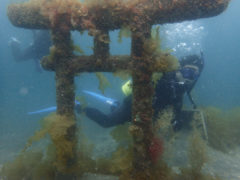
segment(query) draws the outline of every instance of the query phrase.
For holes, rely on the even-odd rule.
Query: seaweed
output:
[[[217,176],[213,176],[209,174],[204,174],[202,171],[202,169],[205,163],[207,163],[207,162],[209,158],[207,154],[206,147],[206,143],[202,138],[202,137],[199,132],[195,129],[193,132],[192,136],[190,137],[189,154],[189,168],[181,168],[181,173],[179,177],[176,179],[183,180],[193,180],[191,179],[198,180],[219,180],[221,179]]]
[[[189,163],[189,167],[184,168],[180,168],[181,172],[177,177],[176,175],[176,180],[220,180],[220,178],[208,174],[204,174],[202,171],[202,169],[209,159],[208,155],[207,154],[207,149],[206,141],[203,140],[201,135],[199,131],[194,126],[196,125],[193,125],[193,129],[194,129],[190,135],[189,146],[188,151]]]
[[[172,171],[172,178],[175,180],[220,180],[220,178],[202,172],[202,169],[209,159],[207,152],[207,142],[203,138],[202,129],[199,128],[198,120],[196,116],[193,116],[194,118],[191,124],[193,129],[188,129],[187,133],[189,137],[188,150],[188,167],[179,167],[180,171],[175,174]],[[181,135],[181,133],[177,133],[173,131],[171,124],[171,120],[175,117],[171,107],[161,111],[159,114],[155,123],[155,131],[165,140],[164,147],[165,150],[161,160],[163,160],[167,162],[172,160],[172,153],[178,152],[178,149],[174,149],[173,145],[175,140],[177,136]]]
[[[95,160],[92,159],[92,155],[94,147],[94,144],[91,144],[85,135],[80,129],[78,132],[78,143],[77,160],[75,171],[75,175],[76,173],[77,177],[81,177],[84,173],[89,172],[95,173],[97,168]]]
[[[168,167],[167,164],[162,161],[161,160],[158,164],[150,169],[143,169],[142,171],[138,172],[137,172],[132,168],[126,170],[120,175],[119,180],[131,180],[135,179],[140,180],[158,180],[162,179],[167,180],[174,180],[174,179],[176,175],[172,172],[171,168]]]
[[[143,46],[144,51],[143,54],[144,57],[153,60],[151,61],[155,63],[152,63],[150,68],[154,71],[161,72],[166,72],[173,71],[179,68],[179,64],[178,60],[175,56],[171,55],[171,51],[167,50],[163,50],[161,46],[161,41],[159,33],[159,26],[154,27],[156,28],[152,28],[151,34],[151,38],[147,39],[145,39]],[[152,79],[156,79],[154,76]],[[153,74],[155,73],[152,74],[155,76],[157,76]]]
[[[122,38],[125,37],[123,38],[127,38],[131,37],[131,32],[130,27],[126,26],[122,26],[118,34],[118,43],[122,43]]]
[[[111,174],[121,176],[121,174],[127,171],[132,168],[132,154],[133,152],[131,146],[130,146],[126,148],[120,147],[118,147],[116,151],[112,154],[110,158],[98,158],[96,161],[97,172],[99,173],[106,174]]]
[[[206,120],[206,125],[208,133],[208,141],[210,146],[215,149],[221,151],[225,153],[228,153],[229,151],[234,149],[240,145],[240,134],[239,130],[240,126],[240,117],[239,108],[236,108],[227,112],[225,112],[215,107],[206,107],[208,108],[203,108],[203,110]]]
[[[206,149],[206,143],[202,138],[200,134],[196,129],[195,131],[194,129],[193,134],[190,138],[189,154],[189,158],[192,174],[195,174],[196,177],[200,174],[203,166],[208,160]],[[195,179],[194,177],[193,179]]]
[[[59,171],[63,172],[68,171],[67,165],[69,160],[73,158],[75,154],[74,150],[74,146],[76,146],[76,140],[71,140],[71,134],[69,137],[69,129],[75,128],[75,121],[71,118],[54,114],[52,114],[47,117],[43,119],[43,123],[41,129],[35,132],[35,134],[31,137],[29,139],[23,151],[24,152],[31,146],[34,141],[38,141],[43,138],[48,134],[49,134],[52,141],[56,149],[56,160],[54,165]]]
[[[132,179],[145,180],[147,179],[152,180],[164,179],[165,180],[172,180],[175,175],[172,171],[167,165],[164,161],[160,160],[150,169],[144,169],[144,170],[140,172],[136,172],[134,168],[132,163],[134,155],[133,154],[133,148],[131,145],[127,147],[128,148],[119,146],[115,152],[114,152],[110,158],[98,158],[96,162],[97,172],[103,174],[111,174],[119,176],[119,180],[128,180]]]
[[[157,134],[153,137],[151,144],[149,148],[149,152],[152,163],[153,161],[152,169],[148,169],[136,174],[132,163],[134,155],[133,144],[133,140],[129,133],[137,135],[137,139],[141,138],[143,134],[136,126],[127,123],[118,126],[112,130],[111,134],[114,139],[118,142],[118,146],[116,151],[112,155],[108,160],[103,158],[99,159],[97,164],[103,168],[103,173],[119,175],[119,179],[153,179],[153,180],[162,178],[167,180],[172,179],[174,174],[171,170],[163,160],[162,157],[163,149],[163,145],[162,138],[159,138]]]
[[[161,51],[161,46],[160,31],[160,26],[154,26],[156,27],[152,28],[151,33],[151,39],[154,40],[155,45],[156,47],[156,51],[155,49],[156,53],[162,52]]]
[[[163,141],[153,132],[152,123],[152,101],[153,89],[151,85],[152,72],[165,72],[174,70],[178,67],[177,59],[168,51],[161,50],[161,41],[159,37],[159,26],[152,29],[151,38],[149,38],[151,25],[162,22],[184,20],[176,17],[180,15],[175,13],[178,7],[185,9],[185,2],[182,4],[175,1],[164,4],[166,9],[163,9],[163,3],[156,1],[149,3],[146,1],[141,1],[99,0],[101,1],[93,0],[82,3],[77,0],[32,0],[23,5],[21,10],[21,5],[13,7],[12,10],[20,10],[17,12],[13,11],[9,15],[16,21],[15,25],[30,28],[48,28],[52,30],[52,37],[54,46],[51,49],[47,64],[50,70],[55,70],[56,74],[57,115],[54,114],[44,119],[42,128],[36,132],[34,136],[29,139],[25,147],[21,153],[10,166],[5,165],[4,170],[9,178],[11,175],[8,170],[12,171],[22,179],[36,179],[40,177],[46,179],[68,179],[69,176],[74,175],[80,176],[85,172],[103,172],[115,174],[119,174],[121,179],[134,179],[143,180],[148,179],[152,180],[159,179],[171,180],[174,176],[169,167],[162,161],[163,145]],[[133,84],[133,125],[128,128],[133,137],[133,146],[129,145],[126,147],[118,146],[116,150],[109,159],[99,159],[96,163],[92,160],[90,154],[92,148],[85,144],[85,139],[81,133],[80,151],[77,151],[77,145],[78,141],[75,133],[77,128],[77,125],[74,113],[74,75],[76,75],[75,69],[70,67],[73,57],[74,46],[70,36],[70,30],[88,30],[89,35],[94,36],[94,58],[97,58],[95,66],[91,71],[98,68],[99,59],[104,59],[109,57],[109,31],[116,29],[127,23],[132,32],[132,51],[131,53],[132,61],[130,66],[135,66],[132,68]],[[198,147],[201,151],[196,151],[194,142],[200,142],[200,139],[193,139],[190,151],[190,176],[186,173],[182,177],[191,177],[192,179],[202,177],[200,172],[205,161],[201,159],[198,163],[195,162],[195,157],[205,157],[200,143]],[[43,139],[47,134],[52,142],[49,146],[46,152],[42,152],[31,155],[33,142]],[[131,143],[126,134],[125,127],[119,127],[112,134],[115,139],[120,142],[127,140],[127,144]],[[99,89],[104,93],[105,88],[110,85],[106,77],[101,73],[95,73],[99,81]],[[195,17],[205,17],[209,14],[204,15],[197,13]],[[125,32],[120,30],[119,37],[125,36]],[[168,18],[165,18],[168,14],[169,10],[174,13]],[[152,77],[156,82],[159,77]],[[211,4],[203,6],[211,8]],[[226,5],[226,3],[218,3],[221,5]],[[159,15],[164,18],[157,19]],[[112,65],[115,69],[119,67]],[[120,129],[124,132],[119,133]],[[18,16],[19,12],[22,16]],[[217,13],[209,13],[213,15]]]
[[[132,147],[132,138],[128,130],[130,125],[128,122],[122,125],[119,125],[113,129],[110,133],[110,134],[113,138],[118,144],[118,146],[115,152],[113,152],[110,158],[105,158],[101,157],[96,160],[96,165],[99,173],[108,174],[120,175],[126,171],[132,168],[132,164],[130,163],[132,160],[132,152],[133,154]]]
[[[118,77],[122,79],[122,80],[126,80],[130,78],[131,72],[128,70],[120,70],[113,72],[113,75]]]
[[[152,79],[152,80],[154,88],[155,88],[159,80],[160,80],[163,75],[161,72],[155,72],[154,74],[153,72]]]
[[[14,161],[4,164],[2,172],[2,177],[4,177],[11,180],[28,179],[34,179],[38,180],[43,179],[48,179],[46,180],[54,179],[55,173],[55,169],[47,159],[45,159],[43,153],[38,151],[28,151],[30,152],[25,152],[18,155]]]
[[[110,174],[120,176],[130,169],[132,168],[132,160],[133,156],[132,145],[132,138],[128,132],[129,124],[130,123],[126,123],[122,125],[119,125],[113,129],[110,133],[114,140],[118,142],[118,146],[115,152],[113,152],[111,156],[108,158],[101,157],[97,158],[96,162],[97,172],[103,174]]]
[[[98,33],[97,35],[97,39],[101,42],[106,43],[104,44],[109,44],[110,43],[110,39],[108,35],[109,34],[102,33]]]
[[[29,139],[25,147],[17,157],[14,161],[6,163],[3,167],[3,171],[1,172],[1,176],[10,179],[52,179],[59,178],[59,172],[66,174],[74,174],[81,178],[83,173],[88,172],[95,172],[96,163],[91,159],[91,155],[93,147],[93,145],[89,144],[87,140],[84,135],[79,132],[80,137],[78,140],[74,139],[68,139],[72,137],[69,132],[74,125],[75,127],[75,122],[68,117],[62,116],[57,115],[53,113],[48,116],[42,120],[41,128],[35,132],[35,134],[31,137]],[[34,148],[33,143],[42,140],[46,140],[45,137],[50,137],[51,141],[47,146],[46,151]],[[70,162],[72,157],[77,157],[74,161],[74,163]],[[78,144],[78,149],[75,153],[77,142]]]
[[[84,52],[79,45],[74,45],[74,51],[81,54],[82,55],[86,54]]]
[[[99,87],[98,85],[99,90],[103,93],[101,94],[104,94],[104,90],[108,87],[111,87],[111,85],[107,78],[105,77],[103,73],[99,72],[97,72],[95,73],[99,81]]]
[[[170,52],[166,52],[162,51],[162,53],[157,56],[155,60],[156,62],[155,67],[158,71],[163,72],[168,72],[176,70],[179,68],[179,62],[177,58],[169,53]]]
[[[128,129],[130,125],[128,122],[126,123],[122,124],[124,125],[119,125],[113,129],[110,133],[110,134],[114,140],[120,144],[124,144],[128,145],[132,144],[132,138],[130,134]]]
[[[40,121],[40,125],[41,125],[40,129],[35,132],[34,135],[29,138],[23,150],[24,153],[28,148],[32,146],[33,142],[36,142],[41,140],[42,139],[48,134],[53,123],[56,119],[56,115],[57,114],[53,113],[48,116],[44,118]]]
[[[181,168],[180,174],[175,174],[168,165],[164,162],[164,158],[157,158],[157,161],[151,169],[147,169],[141,172],[136,173],[131,162],[133,161],[133,149],[131,136],[130,136],[128,131],[129,127],[129,123],[126,123],[115,128],[111,133],[112,136],[119,144],[115,152],[112,153],[111,157],[107,158],[98,158],[96,161],[91,158],[91,153],[94,147],[91,143],[90,145],[88,141],[80,129],[78,132],[79,139],[76,163],[71,169],[77,177],[81,177],[86,172],[94,173],[109,174],[119,176],[119,179],[145,179],[156,180],[160,179],[169,180],[217,180],[219,178],[204,174],[201,172],[202,168],[208,159],[206,153],[206,144],[201,137],[199,132],[195,129],[190,137],[189,154],[189,168]],[[72,123],[59,123],[60,119],[56,114],[52,114],[42,120],[42,128],[37,131],[34,136],[30,138],[25,148],[15,160],[4,165],[1,175],[10,179],[42,179],[40,178],[49,179],[53,179],[57,177],[57,169],[62,167],[61,163],[57,165],[56,157],[61,152],[57,151],[56,142],[48,145],[46,152],[35,151],[32,147],[33,142],[43,139],[48,133],[54,141],[62,139],[62,134],[66,133],[64,129]],[[167,129],[170,128],[169,122],[173,117],[171,108],[162,112],[158,120],[164,122],[155,122],[155,131],[160,133],[161,137],[168,135]],[[154,153],[158,151],[159,147],[152,149]],[[61,147],[61,151],[66,148]],[[133,126],[130,126],[132,132]],[[65,147],[67,144],[63,141]],[[236,113],[234,116],[239,117]]]
[[[173,140],[176,135],[176,134],[173,130],[171,122],[175,115],[172,107],[171,106],[167,108],[166,108],[159,112],[154,123],[154,131],[167,142],[169,143]]]

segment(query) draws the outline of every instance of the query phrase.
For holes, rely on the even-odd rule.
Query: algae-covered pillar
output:
[[[151,140],[153,139],[152,116],[153,112],[152,108],[152,104],[153,88],[151,82],[152,75],[153,71],[151,68],[153,63],[144,53],[144,42],[151,38],[151,24],[145,24],[140,28],[132,33],[132,46],[131,53],[133,64],[132,78],[133,82],[133,91],[132,112],[133,124],[131,128],[134,141],[133,152],[134,150],[133,162],[133,166],[134,170],[133,173],[133,177],[139,177],[140,172],[147,175],[151,167],[151,160],[149,152],[149,148],[151,144]],[[147,176],[143,178],[148,178]]]
[[[76,126],[74,112],[74,77],[76,73],[85,72],[113,72],[119,70],[127,70],[131,72],[133,81],[132,125],[131,130],[134,142],[133,146],[132,179],[155,179],[151,175],[151,169],[155,167],[151,157],[150,148],[154,139],[154,135],[152,125],[152,116],[153,112],[152,107],[153,88],[151,82],[152,73],[156,71],[161,71],[152,55],[145,51],[146,47],[146,43],[150,38],[152,25],[177,22],[215,16],[219,14],[225,10],[230,0],[138,0],[124,1],[120,0],[92,1],[82,3],[76,0],[33,0],[20,4],[13,4],[8,7],[8,16],[13,25],[24,28],[35,29],[47,29],[51,30],[52,34],[53,45],[50,56],[46,57],[42,60],[43,67],[47,70],[56,71],[57,113],[63,120],[59,122],[61,128],[61,124],[65,124],[65,134],[52,138],[56,147],[57,155],[55,162],[59,177],[63,177],[68,179],[75,178],[71,170],[77,157],[75,153],[76,149]],[[109,52],[109,31],[119,29],[126,26],[131,28],[132,38],[131,56],[111,56]],[[90,35],[94,36],[94,54],[91,56],[77,56],[73,55],[73,47],[70,35],[70,30],[88,31]],[[66,152],[65,144],[68,147]]]
[[[75,99],[74,78],[75,74],[71,71],[69,67],[73,56],[73,44],[72,44],[70,28],[63,28],[65,27],[69,27],[69,14],[63,14],[57,17],[54,21],[54,26],[52,26],[51,31],[53,46],[51,49],[51,57],[49,59],[54,65],[56,76],[55,75],[56,85],[57,113],[59,118],[58,123],[63,126],[55,131],[62,130],[58,135],[51,135],[51,138],[56,148],[56,160],[55,164],[57,171],[57,179],[73,179],[74,175],[73,170],[76,164],[77,158],[76,153],[77,149],[76,130],[75,114],[74,113]]]

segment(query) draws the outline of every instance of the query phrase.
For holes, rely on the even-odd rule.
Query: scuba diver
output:
[[[34,60],[36,68],[36,69],[38,72],[42,72],[42,68],[40,64],[40,61],[42,57],[48,54],[49,54],[49,49],[52,44],[50,34],[48,30],[39,30],[37,31],[33,31],[33,41],[28,47],[23,50],[21,48],[21,42],[16,39],[15,37],[11,37],[10,42],[9,40],[9,45],[11,49],[14,59],[16,62],[20,62],[30,60]]]
[[[190,93],[197,81],[203,69],[204,65],[203,52],[200,56],[196,55],[192,55],[181,58],[180,63],[180,68],[176,71],[164,73],[160,80],[159,79],[155,88],[155,94],[153,100],[154,118],[160,111],[172,105],[175,116],[172,121],[172,126],[175,131],[180,130],[184,123],[184,113],[182,113],[183,99],[185,93],[186,93],[194,109],[196,109],[196,105],[193,100]],[[132,100],[131,89],[131,82],[130,80],[122,86],[122,90],[126,97],[121,105],[117,107],[109,114],[105,114],[95,108],[89,107],[82,108],[80,104],[76,104],[76,110],[78,113],[85,112],[86,116],[97,123],[101,126],[106,128],[125,123],[127,121],[131,121],[131,104]]]
[[[171,107],[173,108],[174,116],[173,120],[171,121],[173,129],[176,131],[181,129],[187,122],[191,118],[193,114],[186,113],[187,111],[182,111],[183,101],[184,96],[186,93],[194,109],[198,108],[197,107],[190,94],[198,79],[203,69],[204,65],[204,59],[202,51],[200,56],[196,55],[192,55],[181,58],[180,63],[180,68],[175,71],[164,73],[161,78],[157,83],[155,89],[155,93],[153,99],[153,104],[154,114],[153,118],[156,119],[159,112],[160,112],[166,108]],[[131,121],[132,90],[131,85],[131,79],[122,86],[122,91],[126,97],[121,105],[118,100],[112,99],[90,91],[84,90],[82,92],[93,97],[111,106],[111,113],[105,114],[97,109],[90,107],[82,107],[81,103],[75,100],[75,108],[78,114],[84,112],[87,117],[94,121],[101,126],[106,128],[122,124],[128,121]],[[47,108],[35,111],[29,112],[28,111],[28,115],[50,112],[56,111],[57,107],[53,106]]]

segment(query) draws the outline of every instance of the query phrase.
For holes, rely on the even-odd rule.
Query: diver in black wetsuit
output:
[[[184,116],[183,118],[182,113],[183,97],[186,92],[195,110],[196,106],[190,94],[202,71],[204,64],[203,55],[201,52],[201,56],[194,55],[183,57],[180,62],[180,68],[176,71],[165,73],[162,77],[157,83],[155,90],[155,94],[153,99],[153,108],[155,112],[155,116],[160,111],[169,106],[172,106],[175,116],[172,121],[173,129],[177,130],[181,129],[183,122]],[[98,110],[94,108],[88,107],[82,109],[80,105],[76,107],[78,113],[83,111],[89,118],[97,123],[103,127],[111,127],[116,125],[121,124],[127,121],[131,121],[131,104],[132,96],[128,95],[120,106],[111,113],[107,115]]]
[[[198,108],[197,107],[192,98],[190,94],[198,79],[203,69],[204,63],[203,55],[201,51],[201,56],[194,55],[188,56],[183,57],[180,62],[180,69],[176,71],[165,73],[161,79],[159,80],[155,89],[155,93],[153,105],[154,110],[156,115],[160,111],[169,106],[173,106],[174,118],[172,121],[173,128],[176,130],[181,129],[184,122],[185,116],[186,114],[182,112],[183,100],[184,94],[186,93],[194,109]]]
[[[36,66],[36,70],[39,72],[43,71],[42,70],[40,63],[41,58],[44,56],[49,54],[49,49],[52,44],[50,34],[48,30],[40,30],[36,31],[33,31],[33,41],[26,49],[22,50],[21,51],[20,43],[16,38],[12,37],[9,43],[14,59],[16,62],[20,62],[30,60],[34,60]]]

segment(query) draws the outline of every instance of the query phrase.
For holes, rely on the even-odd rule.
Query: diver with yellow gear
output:
[[[123,88],[121,88],[123,93],[124,93],[125,96],[127,96],[131,95],[132,91],[132,84],[131,80],[129,80],[121,87]]]
[[[204,65],[203,52],[200,56],[196,55],[192,55],[181,58],[180,63],[180,68],[175,71],[164,73],[160,80],[159,79],[155,88],[155,93],[153,103],[153,107],[155,115],[167,107],[172,106],[175,116],[172,121],[172,125],[174,130],[178,130],[182,128],[184,118],[182,114],[183,98],[185,93],[187,94],[195,110],[196,106],[190,94],[190,93],[197,81],[203,69]],[[131,79],[122,86],[122,91],[126,96],[122,104],[109,114],[105,114],[95,108],[87,107],[83,109],[80,106],[76,108],[78,113],[84,111],[87,116],[98,124],[103,127],[110,127],[124,123],[127,121],[131,121],[131,108],[132,92]]]

